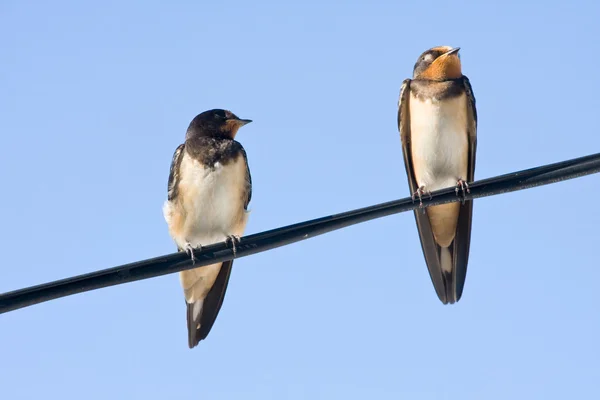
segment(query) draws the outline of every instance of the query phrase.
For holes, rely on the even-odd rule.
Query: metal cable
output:
[[[75,294],[200,267],[234,258],[240,258],[286,245],[356,224],[398,213],[409,211],[420,206],[409,197],[402,199],[316,219],[287,226],[243,237],[236,247],[235,257],[231,248],[224,242],[208,245],[195,252],[196,261],[194,265],[187,253],[176,253],[115,267],[9,292],[0,295],[0,314],[47,301]],[[470,192],[465,195],[465,200],[501,194],[558,182],[600,172],[600,153],[512,173],[470,183]],[[432,192],[432,199],[424,195],[423,206],[428,206],[459,201],[463,197],[457,197],[454,187]]]

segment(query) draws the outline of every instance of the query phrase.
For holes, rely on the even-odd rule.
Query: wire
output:
[[[180,252],[124,265],[9,292],[0,295],[0,314],[43,302],[75,294],[121,284],[160,276],[207,265],[235,258],[239,258],[276,248],[356,224],[418,208],[419,204],[409,197],[402,199],[316,219],[287,226],[243,237],[237,246],[235,255],[225,242],[208,245],[195,253],[196,260],[194,265],[186,252]],[[470,192],[463,197],[468,200],[516,191],[558,182],[600,172],[600,153],[508,174],[475,182],[470,185]],[[459,201],[454,188],[448,188],[432,192],[431,200],[428,195],[423,197],[423,207]]]

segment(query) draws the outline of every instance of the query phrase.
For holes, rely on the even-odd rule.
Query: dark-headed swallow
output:
[[[420,199],[423,194],[443,188],[454,187],[463,194],[474,177],[476,148],[477,115],[474,95],[468,78],[462,74],[461,62],[457,48],[443,46],[430,49],[421,54],[414,66],[413,79],[404,80],[400,92],[398,116],[398,123],[402,144],[405,166],[411,193]],[[438,297],[444,304],[457,302],[461,297],[465,281],[469,254],[473,201],[464,201],[434,206],[421,210],[415,210],[415,218],[426,263]]]
[[[175,151],[171,165],[168,183],[168,199],[163,206],[163,213],[168,225],[170,235],[174,240],[179,251],[187,251],[194,258],[193,251],[207,245],[223,241],[231,242],[235,252],[235,246],[246,227],[252,191],[251,177],[245,150],[239,142],[234,139],[239,128],[252,121],[239,118],[230,111],[219,109],[213,109],[197,115],[189,125],[184,142]],[[208,335],[216,319],[224,299],[232,267],[233,259],[225,262],[180,272],[180,281],[184,291],[187,309],[188,345],[193,348]]]

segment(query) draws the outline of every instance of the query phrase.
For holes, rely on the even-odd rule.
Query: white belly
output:
[[[464,94],[452,99],[446,99],[441,103],[436,100],[419,100],[411,94],[410,103],[410,126],[411,132],[410,145],[415,177],[419,186],[425,186],[427,190],[432,191],[455,186],[459,178],[467,180],[468,160],[468,143],[466,97]]]
[[[245,159],[240,156],[237,160],[224,166],[217,164],[214,170],[207,169],[186,154],[181,163],[179,190],[179,196],[171,202],[167,201],[163,209],[164,216],[168,223],[171,235],[180,248],[185,248],[188,242],[194,247],[201,245],[206,245],[222,241],[229,235],[241,236],[245,228],[248,214],[244,209],[244,202],[243,195],[247,188]]]

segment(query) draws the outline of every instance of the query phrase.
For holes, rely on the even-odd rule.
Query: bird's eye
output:
[[[423,61],[427,62],[431,62],[433,60],[433,56],[431,54],[427,54],[423,57]]]
[[[214,115],[215,119],[223,119],[226,118],[222,115],[218,113],[215,113]]]

